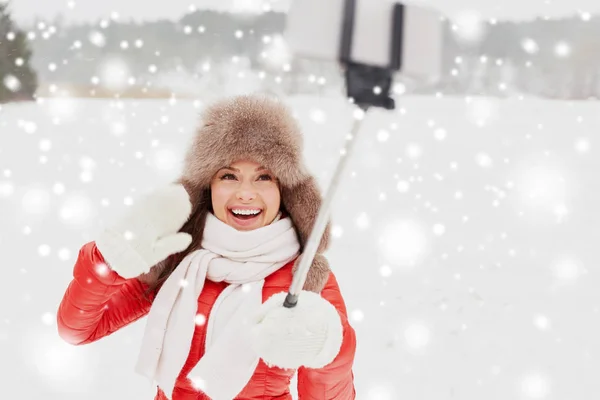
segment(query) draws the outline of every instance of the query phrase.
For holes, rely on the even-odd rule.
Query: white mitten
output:
[[[126,279],[132,278],[148,272],[150,268],[171,255],[185,250],[191,243],[193,237],[186,233],[177,233],[190,216],[192,206],[187,192],[183,186],[178,184],[172,184],[148,194],[142,198],[112,226],[105,229],[96,240],[96,245],[110,268]]]
[[[332,362],[340,351],[343,339],[343,328],[339,314],[333,305],[314,292],[302,291],[299,296],[297,305],[293,308],[284,308],[283,303],[287,293],[283,292],[272,296],[264,303],[254,321],[251,333],[254,351],[269,365],[273,365],[286,369],[296,369],[302,366],[310,368],[321,368]]]

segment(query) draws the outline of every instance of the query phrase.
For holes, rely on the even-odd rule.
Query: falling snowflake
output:
[[[324,124],[327,120],[327,116],[325,112],[323,110],[319,109],[312,109],[310,112],[310,119],[314,122],[318,124]]]
[[[200,313],[196,315],[195,320],[195,324],[199,326],[201,326],[205,325],[206,321],[207,320],[205,315]]]
[[[434,138],[439,141],[443,141],[446,138],[447,134],[446,130],[442,128],[437,128],[434,132]]]
[[[48,139],[42,139],[39,143],[39,148],[41,151],[48,152],[52,147],[52,142]]]
[[[13,195],[15,191],[13,182],[8,181],[0,181],[0,198],[7,198]]]
[[[497,100],[486,98],[471,98],[467,100],[467,110],[466,108],[467,119],[472,123],[478,126],[483,126],[494,120],[498,117],[498,107]]]
[[[230,8],[232,13],[241,14],[261,14],[264,10],[265,0],[233,0]]]
[[[94,373],[90,368],[90,357],[95,357],[89,349],[80,349],[59,338],[56,334],[37,329],[32,326],[26,329],[27,333],[20,339],[32,345],[23,347],[21,357],[29,362],[35,368],[35,372],[43,379],[46,384],[52,387],[51,391],[59,391],[66,386],[78,391],[85,391],[90,385],[94,385]],[[50,315],[44,315],[42,320],[46,321],[50,319]]]
[[[13,92],[18,92],[21,88],[21,83],[18,78],[13,75],[9,74],[8,74],[4,76],[3,82],[4,84],[7,89]]]
[[[425,323],[418,321],[407,323],[407,325],[402,332],[402,337],[404,341],[405,346],[409,352],[415,353],[419,353],[426,349],[426,348],[430,343],[432,338],[432,334],[430,329]]]
[[[571,53],[571,48],[570,44],[564,41],[559,41],[555,46],[554,51],[557,56],[561,58],[565,58],[569,56]]]
[[[174,150],[166,148],[161,148],[155,152],[152,158],[152,166],[157,170],[162,173],[169,174],[175,172],[179,168],[181,161],[178,155]]]
[[[69,249],[65,248],[61,248],[58,252],[58,258],[62,261],[68,261],[71,257],[71,252]]]
[[[368,228],[370,225],[370,219],[366,212],[362,212],[356,219],[356,224],[358,228],[363,230]]]
[[[334,225],[331,229],[331,233],[332,237],[337,238],[338,238],[342,237],[343,233],[344,232],[342,227],[338,225]]]
[[[550,326],[550,322],[548,318],[544,315],[539,314],[534,317],[534,325],[539,329],[543,331],[548,330]]]
[[[101,32],[97,31],[92,31],[89,35],[89,41],[94,45],[98,47],[104,47],[106,43],[106,41],[105,37]]]
[[[582,274],[583,269],[581,263],[575,259],[569,258],[563,258],[556,262],[553,266],[553,273],[555,278],[562,284],[575,282]]]
[[[384,229],[380,237],[379,244],[382,255],[393,268],[403,267],[401,268],[412,267],[419,263],[427,253],[429,248],[429,242],[423,226],[415,221],[411,220],[396,220],[388,224]]]
[[[389,131],[385,130],[386,129],[382,129],[377,132],[377,140],[382,143],[387,141],[388,140],[390,136]]]
[[[392,268],[388,265],[382,265],[384,266],[380,267],[379,272],[382,277],[387,277],[391,276],[393,272]]]
[[[474,43],[482,41],[487,31],[485,22],[481,15],[476,10],[464,10],[454,15],[453,20],[454,24],[452,28],[454,35],[461,41]]]
[[[50,117],[59,120],[74,120],[76,117],[80,107],[80,103],[77,102],[77,100],[70,97],[59,97],[55,98],[47,99],[46,104],[46,109]]]
[[[423,150],[421,145],[416,143],[409,143],[406,149],[406,153],[408,157],[412,159],[416,159],[420,157],[423,153]]]
[[[521,389],[522,393],[526,398],[535,400],[539,400],[547,398],[550,394],[550,382],[547,376],[538,372],[530,373],[521,380]]]
[[[539,48],[537,43],[532,39],[530,38],[525,38],[521,43],[521,45],[525,52],[529,54],[535,54],[539,52]]]
[[[77,227],[90,223],[95,214],[95,209],[90,199],[86,196],[82,194],[72,194],[65,199],[59,211],[59,215],[62,222],[68,225]]]
[[[579,138],[575,143],[574,147],[577,152],[581,154],[587,153],[590,151],[591,145],[589,139],[585,138]]]
[[[433,233],[437,236],[442,236],[445,232],[445,226],[441,224],[435,224],[433,227]]]
[[[46,257],[50,255],[51,249],[49,245],[45,244],[38,246],[38,254],[43,257]]]
[[[22,126],[24,131],[29,134],[32,134],[36,132],[37,130],[37,125],[35,122],[29,121],[24,121]]]
[[[263,54],[264,56],[262,60],[263,63],[274,70],[281,70],[285,64],[291,63],[292,58],[292,54],[287,44],[284,39],[281,35],[275,35],[270,42],[265,48]]]
[[[56,319],[55,315],[49,312],[47,312],[42,315],[42,322],[46,325],[50,326],[54,324],[56,320]]]
[[[360,322],[364,320],[364,312],[358,309],[354,310],[353,310],[350,315],[351,316],[351,320],[355,322]]]
[[[392,400],[396,399],[394,392],[391,387],[378,385],[368,388],[366,400]]]
[[[540,214],[556,214],[558,206],[564,207],[568,204],[570,197],[575,194],[570,189],[572,186],[567,179],[566,173],[560,166],[549,164],[544,164],[540,162],[532,166],[528,165],[517,168],[515,172],[516,176],[515,191],[515,206],[521,208],[526,207],[531,213]]]
[[[478,153],[476,156],[476,162],[480,167],[484,168],[488,168],[492,166],[493,165],[493,161],[490,155],[486,153]]]
[[[410,183],[406,181],[399,181],[396,186],[397,190],[401,193],[405,193],[409,191],[410,187]]]
[[[114,90],[119,90],[126,87],[130,73],[129,67],[125,61],[119,58],[112,57],[105,60],[100,64],[99,71],[100,81],[108,88]]]
[[[53,189],[52,190],[54,194],[59,195],[63,194],[65,191],[65,185],[62,183],[58,182],[53,185]]]

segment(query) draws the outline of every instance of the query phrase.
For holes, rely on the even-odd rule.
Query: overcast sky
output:
[[[162,18],[175,19],[181,17],[193,5],[199,8],[229,9],[266,3],[270,4],[274,9],[285,10],[289,5],[290,0],[11,0],[13,12],[17,20],[27,22],[31,21],[36,15],[46,18],[50,18],[62,13],[67,21],[95,20],[102,17],[108,17],[113,12],[117,12],[122,19],[151,20]],[[464,10],[474,10],[486,17],[495,17],[501,19],[528,19],[535,16],[557,16],[571,14],[582,11],[600,14],[600,0],[411,0],[411,3],[419,3],[433,6],[447,14],[455,13]]]

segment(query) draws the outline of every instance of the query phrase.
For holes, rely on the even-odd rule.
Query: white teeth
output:
[[[240,210],[234,209],[231,211],[235,214],[246,215],[255,215],[261,212],[261,210]]]

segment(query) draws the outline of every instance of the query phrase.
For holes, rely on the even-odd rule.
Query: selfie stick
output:
[[[353,36],[356,5],[356,0],[345,0],[340,53],[340,63],[345,69],[347,95],[358,108],[351,132],[346,141],[330,184],[318,213],[317,218],[302,254],[298,268],[294,275],[290,289],[284,303],[284,307],[291,308],[296,306],[310,267],[316,254],[320,242],[328,222],[330,207],[349,159],[352,153],[356,139],[366,113],[371,106],[391,110],[395,108],[395,102],[389,95],[393,79],[393,74],[401,68],[402,62],[402,53],[404,5],[399,3],[395,4],[393,11],[391,50],[389,67],[385,68],[353,62],[351,58],[352,40]]]

